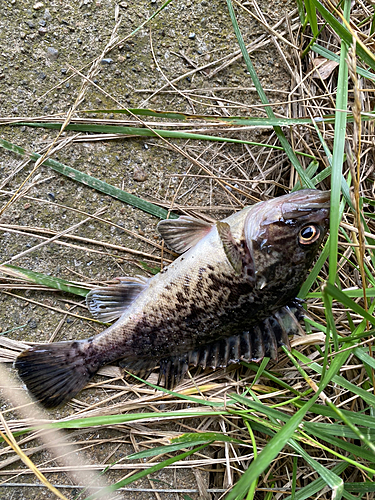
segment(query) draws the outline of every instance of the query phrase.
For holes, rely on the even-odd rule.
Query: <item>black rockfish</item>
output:
[[[145,376],[158,365],[167,385],[173,385],[187,369],[188,365],[223,365],[243,359],[258,359],[266,355],[275,356],[278,345],[288,342],[287,334],[294,326],[285,327],[284,323],[292,312],[286,307],[295,298],[304,280],[328,227],[330,193],[305,189],[248,207],[215,224],[210,224],[187,216],[159,222],[158,228],[167,245],[182,255],[153,278],[123,278],[119,284],[91,291],[87,298],[88,307],[95,317],[104,321],[118,320],[103,332],[88,339],[35,346],[21,353],[14,364],[21,378],[34,397],[48,408],[64,404],[81,390],[101,366],[119,359],[123,367]]]

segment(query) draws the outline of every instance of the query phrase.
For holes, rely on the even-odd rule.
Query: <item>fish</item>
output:
[[[294,300],[304,281],[328,229],[329,221],[330,191],[303,189],[244,208],[221,221],[211,223],[186,215],[158,222],[158,230],[167,246],[181,255],[151,279],[140,276],[119,278],[116,284],[91,290],[85,299],[93,317],[104,322],[116,321],[102,332],[87,339],[36,345],[24,351],[16,358],[15,365],[19,376],[33,397],[48,409],[65,404],[87,385],[89,381],[102,366],[117,360],[122,368],[146,378],[159,365],[159,379],[164,378],[166,387],[174,386],[186,372],[189,366],[223,366],[242,360],[261,360],[266,354],[276,359],[278,346],[288,343],[288,334],[297,328],[300,305]]]

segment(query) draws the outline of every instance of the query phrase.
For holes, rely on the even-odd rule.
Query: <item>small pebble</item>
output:
[[[56,61],[59,56],[59,51],[53,47],[48,47],[47,50],[47,57],[52,61]]]
[[[30,319],[27,324],[28,324],[28,327],[32,329],[36,329],[37,327],[37,323],[35,319]]]
[[[37,2],[33,5],[33,9],[35,10],[39,10],[43,8],[44,6],[43,2]]]
[[[133,173],[133,180],[137,181],[138,182],[142,182],[146,181],[148,177],[147,173],[143,169],[139,167],[135,167]]]
[[[48,8],[46,8],[44,13],[43,18],[48,21],[49,21],[53,18],[52,17]]]
[[[23,210],[28,210],[31,206],[31,204],[29,203],[25,203],[23,208],[25,209]]]
[[[44,27],[40,27],[38,30],[38,33],[43,36],[44,35],[48,32],[48,29]]]
[[[189,39],[194,39],[196,36],[196,34],[192,32],[189,34]]]
[[[113,60],[110,58],[105,58],[101,60],[101,63],[104,65],[109,65],[113,63]]]

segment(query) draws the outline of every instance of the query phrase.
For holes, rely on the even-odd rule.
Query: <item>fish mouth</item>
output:
[[[313,189],[303,189],[287,195],[287,198],[281,206],[281,213],[284,220],[290,219],[310,214],[313,212],[323,211],[326,215],[328,217],[330,206],[330,199],[331,191],[320,191]]]

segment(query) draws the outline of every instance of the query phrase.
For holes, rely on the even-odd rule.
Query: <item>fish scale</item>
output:
[[[277,356],[277,346],[287,343],[287,332],[293,332],[293,326],[284,329],[285,308],[297,295],[328,228],[329,206],[329,193],[315,190],[302,190],[248,207],[215,224],[210,224],[187,216],[159,222],[158,228],[167,245],[182,255],[153,278],[120,278],[118,285],[92,290],[87,297],[88,307],[95,317],[103,321],[118,320],[103,332],[88,339],[35,346],[21,353],[15,363],[19,375],[35,398],[49,408],[66,402],[81,390],[101,366],[120,359],[122,367],[139,374],[148,375],[153,368],[160,365],[160,374],[170,388],[183,376],[189,366],[223,366],[242,359],[259,360],[265,355]]]

